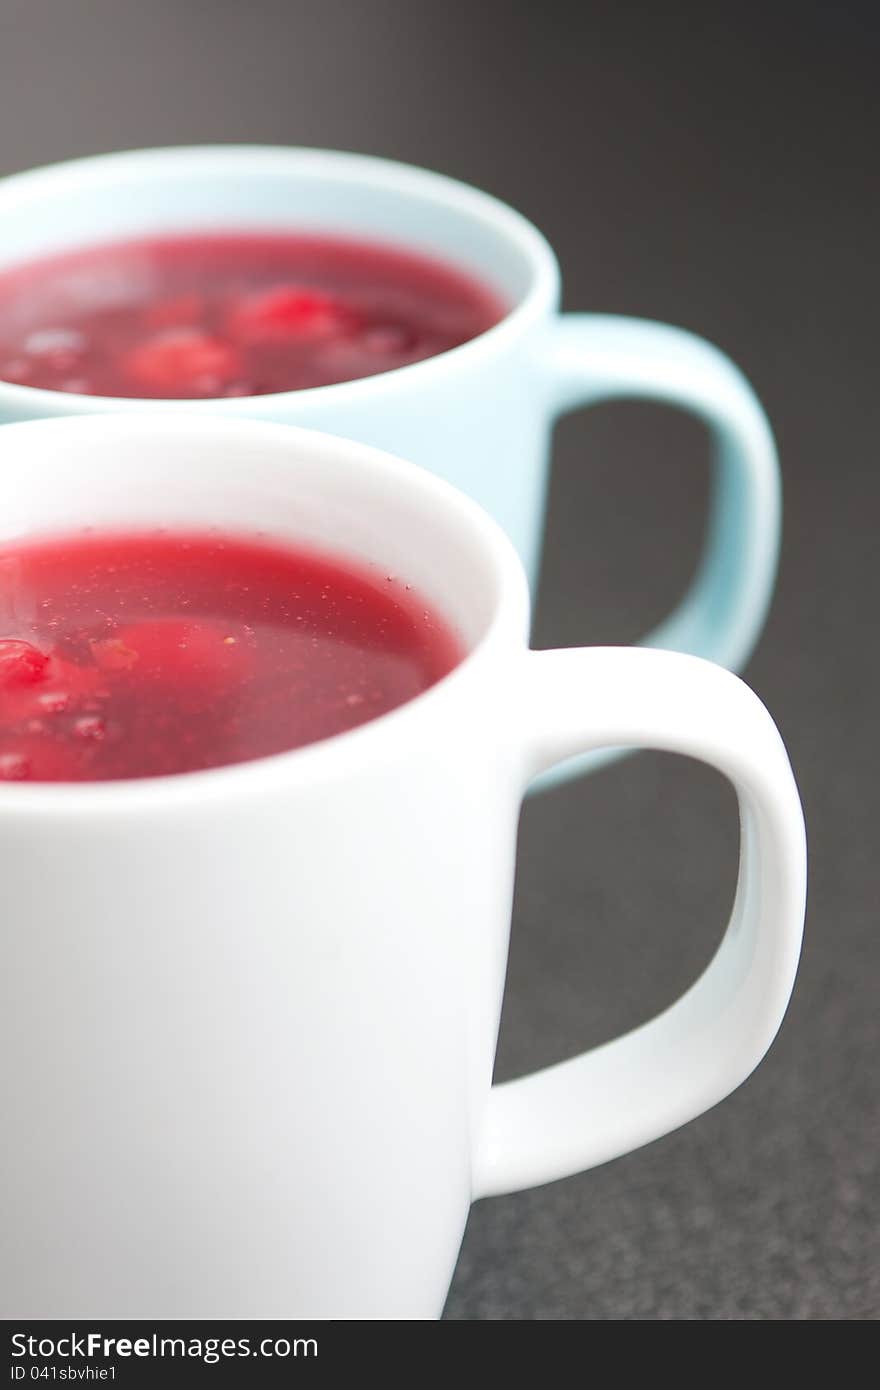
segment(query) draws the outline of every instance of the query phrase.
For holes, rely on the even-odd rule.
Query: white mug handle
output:
[[[800,952],[806,895],[806,847],[801,805],[788,758],[775,724],[759,699],[735,676],[701,659],[674,653],[625,648],[528,652],[521,671],[512,672],[508,689],[518,691],[519,738],[524,737],[527,780],[573,754],[604,746],[646,746],[696,757],[721,771],[732,783],[739,799],[741,830],[739,875],[732,915],[723,941],[705,972],[678,1001],[654,1019],[623,1036],[572,1059],[491,1089],[485,1126],[475,1160],[474,1193],[481,1197],[530,1187],[587,1169],[634,1149],[675,1129],[724,1098],[753,1071],[774,1038],[789,1000]]]

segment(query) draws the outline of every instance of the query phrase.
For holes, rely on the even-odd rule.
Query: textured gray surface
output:
[[[637,314],[680,323],[717,341],[751,374],[777,429],[785,471],[786,530],[779,590],[765,637],[747,674],[782,726],[803,791],[812,843],[811,898],[803,968],[785,1028],[763,1067],[733,1098],[688,1128],[607,1167],[545,1189],[480,1204],[473,1212],[446,1315],[459,1319],[868,1319],[880,1314],[877,927],[878,578],[877,195],[875,182],[877,19],[871,4],[668,7],[375,2],[241,3],[237,0],[0,0],[0,171],[112,147],[227,139],[319,144],[386,154],[446,171],[511,200],[543,227],[561,255],[568,307]],[[530,804],[523,816],[517,903],[498,1071],[503,1078],[601,1040],[649,1016],[695,975],[719,939],[733,882],[735,821],[731,795],[717,777],[686,762],[647,754]],[[560,430],[538,624],[540,644],[631,640],[669,607],[692,566],[705,496],[704,440],[694,424],[652,408],[614,406],[566,422]]]

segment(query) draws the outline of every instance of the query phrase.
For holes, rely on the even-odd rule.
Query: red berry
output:
[[[0,639],[0,687],[5,689],[35,684],[45,678],[49,658],[31,643],[16,639]]]
[[[175,393],[202,392],[207,395],[217,393],[227,381],[241,374],[241,363],[238,355],[231,346],[199,329],[179,327],[168,329],[156,335],[128,353],[123,360],[123,370],[132,382],[146,390],[162,392],[174,397]]]
[[[313,341],[329,338],[351,332],[356,323],[355,316],[339,302],[319,291],[303,286],[287,285],[249,295],[232,305],[227,317],[227,329],[233,337],[246,343]]]
[[[57,717],[68,712],[88,711],[99,707],[107,679],[100,670],[68,661],[53,653],[49,658],[38,653],[42,660],[42,669],[35,679],[16,679],[23,669],[12,667],[13,680],[3,681],[3,663],[0,661],[0,727],[7,730],[20,726],[29,727],[36,720],[47,729],[57,725]],[[25,675],[30,669],[24,665]]]

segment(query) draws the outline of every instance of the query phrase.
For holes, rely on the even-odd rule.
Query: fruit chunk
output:
[[[76,711],[88,711],[99,707],[106,694],[106,681],[102,672],[93,666],[71,662],[55,653],[48,657],[32,648],[41,664],[36,672],[33,659],[28,652],[23,659],[0,661],[0,732],[36,722],[45,727],[53,725],[57,716]],[[13,643],[1,642],[0,647],[9,647]],[[27,642],[16,646],[31,647]]]
[[[131,670],[136,664],[139,658],[136,651],[126,646],[124,642],[117,638],[91,641],[90,646],[93,659],[97,667],[103,671],[124,671]]]
[[[228,381],[241,373],[239,354],[228,344],[198,328],[180,327],[165,330],[151,337],[123,357],[123,369],[130,381],[147,390],[163,392],[172,396],[177,392],[219,389]]]
[[[49,658],[30,642],[16,639],[0,639],[0,689],[7,689],[35,684],[45,678]]]
[[[350,332],[356,325],[355,316],[341,304],[329,296],[306,286],[286,285],[246,296],[232,305],[227,317],[227,329],[233,337],[246,343],[314,341]]]

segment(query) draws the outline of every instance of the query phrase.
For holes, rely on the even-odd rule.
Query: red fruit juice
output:
[[[244,761],[295,748],[354,728],[419,695],[455,667],[463,652],[455,635],[434,610],[401,580],[347,560],[255,536],[164,531],[147,534],[87,533],[0,546],[0,781],[92,781],[180,773]]]
[[[321,235],[243,232],[181,235],[99,245],[0,271],[0,380],[52,390],[111,397],[195,399],[259,395],[325,385],[366,377],[431,357],[469,341],[500,321],[507,308],[493,291],[451,266],[399,248]]]

